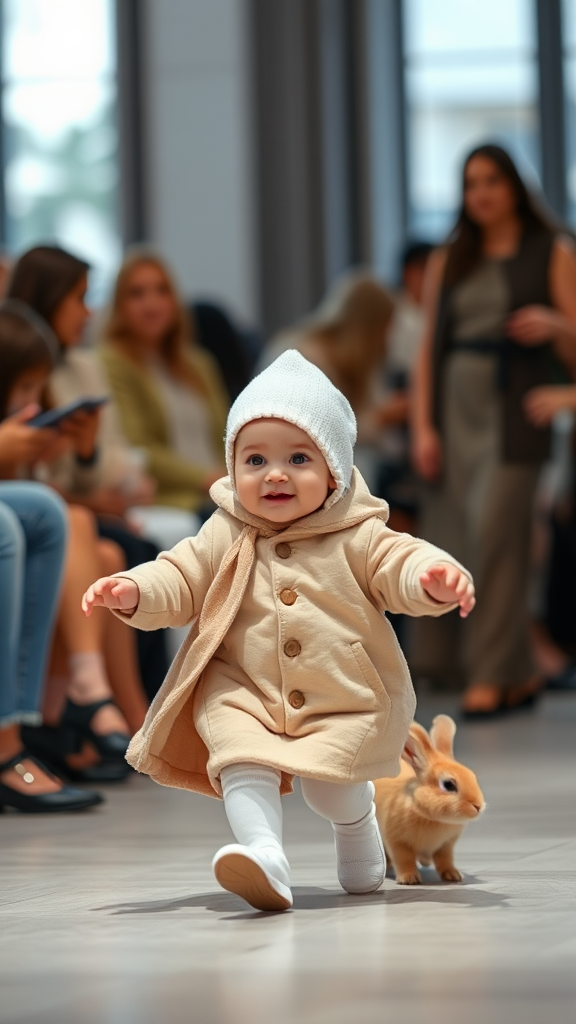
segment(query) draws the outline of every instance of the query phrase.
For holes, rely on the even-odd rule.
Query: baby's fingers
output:
[[[444,565],[433,565],[423,574],[431,578],[438,580],[445,576],[447,572],[448,566]]]
[[[93,607],[105,606],[110,604],[109,597],[113,592],[118,581],[115,578],[105,577],[99,579],[92,585],[87,590],[82,600],[82,607],[88,617],[91,615]]]
[[[104,602],[102,596],[96,593],[94,585],[91,585],[82,598],[82,608],[87,617],[90,617],[94,606],[102,605]]]
[[[460,617],[466,618],[474,608],[476,603],[474,585],[469,581],[467,581],[467,585],[464,592],[459,601],[460,607]]]

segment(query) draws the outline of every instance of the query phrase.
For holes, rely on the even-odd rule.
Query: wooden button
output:
[[[298,596],[296,592],[290,589],[283,589],[280,593],[280,599],[283,604],[288,606],[293,605],[296,601]]]
[[[289,558],[291,554],[291,546],[285,542],[281,542],[276,545],[275,549],[276,553],[280,558],[285,559]]]
[[[301,645],[296,638],[289,638],[284,645],[284,653],[289,657],[294,657],[300,654],[301,650]]]
[[[290,693],[288,700],[291,707],[295,709],[301,709],[305,702],[305,698],[302,692],[298,690],[295,690]]]

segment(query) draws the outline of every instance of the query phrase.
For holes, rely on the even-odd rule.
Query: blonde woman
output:
[[[374,489],[377,485],[377,479],[385,400],[383,384],[383,367],[395,303],[384,287],[367,271],[356,269],[347,271],[336,279],[318,308],[291,328],[280,332],[265,349],[259,361],[258,370],[263,370],[286,349],[293,348],[322,370],[350,402],[358,421],[358,444],[355,451],[356,462],[367,482]]]
[[[317,309],[292,327],[281,332],[274,337],[261,356],[258,369],[264,369],[287,348],[295,348],[322,370],[347,397],[357,416],[361,416],[374,406],[374,383],[385,356],[387,334],[391,324],[394,302],[386,290],[370,273],[360,270],[351,270],[338,277]]]
[[[102,334],[101,355],[120,415],[124,432],[130,443],[143,451],[147,472],[157,481],[156,508],[140,510],[141,524],[147,534],[167,547],[197,530],[199,519],[209,502],[209,488],[224,472],[223,439],[227,409],[225,391],[218,369],[210,356],[195,345],[192,324],[179,296],[173,279],[165,263],[153,252],[139,249],[130,253],[120,269]]]

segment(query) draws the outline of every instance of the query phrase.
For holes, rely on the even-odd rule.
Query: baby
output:
[[[463,617],[474,607],[474,588],[469,574],[447,554],[420,540],[389,530],[387,503],[372,496],[352,462],[357,423],[349,403],[324,374],[295,351],[288,351],[247,386],[230,410],[225,438],[229,477],[216,482],[210,493],[218,508],[198,534],[132,571],[98,580],[83,597],[84,611],[102,604],[143,629],[190,625],[190,632],[127,755],[131,765],[163,784],[223,797],[226,813],[237,843],[221,848],[212,863],[218,882],[260,910],[285,910],[292,905],[289,866],[283,849],[281,795],[291,792],[293,776],[300,776],[304,801],[333,825],[340,885],[351,894],[377,891],[385,876],[385,857],[375,817],[373,778],[398,775],[401,754],[416,705],[408,668],[384,612],[440,615],[459,606]]]

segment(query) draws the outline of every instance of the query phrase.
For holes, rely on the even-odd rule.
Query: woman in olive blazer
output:
[[[223,440],[227,410],[226,394],[218,369],[211,356],[194,345],[192,326],[167,269],[158,257],[149,252],[136,251],[126,259],[119,273],[107,321],[104,327],[100,352],[120,415],[124,432],[130,443],[145,453],[147,470],[157,483],[155,503],[194,512],[207,503],[209,487],[223,474],[224,461]]]

